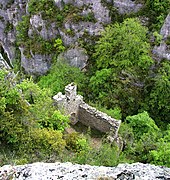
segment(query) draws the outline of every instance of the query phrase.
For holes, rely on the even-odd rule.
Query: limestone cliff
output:
[[[45,74],[51,66],[51,61],[55,55],[56,58],[61,53],[58,49],[54,47],[56,39],[61,39],[67,50],[59,56],[71,65],[76,66],[82,69],[85,67],[88,59],[88,52],[87,45],[93,45],[104,26],[113,22],[118,17],[133,13],[134,14],[141,10],[143,6],[139,0],[71,0],[51,0],[47,1],[23,0],[0,0],[0,44],[4,52],[6,53],[11,65],[18,59],[21,65],[27,73],[39,75]],[[157,55],[159,59],[164,58],[170,59],[169,54],[169,47],[166,43],[169,36],[169,14],[160,32],[163,36],[163,40],[160,45],[154,48],[153,53]],[[145,17],[140,17],[141,19],[145,19]]]
[[[117,13],[121,14],[125,14],[138,11],[142,6],[142,5],[131,0],[115,0],[114,2],[110,0],[103,1],[99,0],[51,0],[47,3],[45,0],[43,6],[38,6],[41,1],[27,0],[0,0],[0,43],[5,53],[6,53],[11,64],[18,58],[21,60],[21,65],[27,73],[34,74],[45,74],[48,70],[51,64],[52,57],[55,55],[57,50],[53,47],[55,38],[61,38],[65,47],[70,48],[62,57],[64,59],[72,65],[77,66],[82,69],[84,68],[87,61],[87,57],[86,50],[81,47],[82,42],[90,43],[92,38],[98,36],[103,28],[104,25],[111,23],[111,19],[109,6],[111,7],[115,7]],[[18,29],[18,23],[23,21]],[[68,53],[71,59],[67,58]],[[16,36],[18,32],[19,37]]]

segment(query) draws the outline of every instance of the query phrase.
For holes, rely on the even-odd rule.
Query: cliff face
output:
[[[20,22],[22,15],[26,14],[25,13],[26,1],[17,0],[13,1],[9,0],[0,0],[0,43],[4,50],[7,54],[8,58],[12,65],[12,60],[14,60],[16,56],[16,27],[19,20]]]
[[[54,41],[56,38],[61,38],[65,46],[72,49],[68,51],[72,59],[66,58],[66,61],[73,65],[84,68],[87,58],[83,59],[87,55],[85,49],[78,48],[82,43],[92,43],[93,39],[98,36],[103,29],[104,25],[111,23],[110,11],[110,7],[115,7],[117,13],[124,14],[138,11],[143,6],[130,0],[119,1],[119,0],[114,1],[110,0],[100,1],[102,0],[50,0],[43,5],[41,1],[27,0],[0,0],[0,43],[3,49],[6,53],[11,64],[18,58],[21,59],[21,65],[27,73],[34,74],[45,74],[50,67],[52,58],[55,54]],[[16,30],[18,24],[22,25]],[[20,37],[15,38],[18,33]],[[24,41],[19,42],[21,38]],[[78,63],[72,62],[78,60]],[[21,33],[25,37],[21,37]],[[65,54],[61,57],[64,58]],[[24,20],[23,16],[26,16]],[[39,5],[41,2],[42,6]]]
[[[64,59],[71,65],[76,66],[82,69],[86,66],[88,58],[86,51],[87,50],[86,46],[93,45],[95,41],[105,25],[110,24],[118,16],[120,16],[138,12],[144,6],[138,2],[140,1],[128,0],[61,0],[39,1],[31,0],[0,0],[0,43],[3,50],[7,55],[11,66],[15,60],[19,59],[21,65],[27,73],[32,74],[41,75],[46,73],[51,65],[51,61],[54,56],[58,56],[61,52],[56,48],[54,48],[55,42],[58,38],[62,40],[63,44],[69,50],[61,54],[59,59]],[[169,31],[169,16],[168,16],[161,30],[161,34],[163,35],[163,40],[159,46],[154,48],[153,53],[157,55],[159,59],[166,58],[170,59],[169,46],[167,46],[166,41],[170,34]]]

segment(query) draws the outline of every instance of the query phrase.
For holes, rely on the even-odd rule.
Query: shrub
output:
[[[150,159],[151,163],[158,164],[156,165],[161,165],[165,166],[170,167],[170,157],[169,159],[170,155],[170,125],[169,125],[167,130],[165,132],[163,137],[159,139],[159,141],[157,143],[157,149],[150,151]]]
[[[148,133],[152,135],[158,134],[156,133],[160,130],[159,129],[152,118],[151,119],[146,111],[142,112],[144,113],[140,113],[136,115],[132,116],[128,116],[126,119],[126,123],[127,123],[132,127],[133,131],[134,134],[136,139],[140,139],[142,136],[143,135]]]
[[[62,137],[63,136],[61,132],[59,131],[54,130],[50,129],[45,129],[47,128],[39,129],[35,128],[30,131],[30,134],[32,146],[31,148],[30,143],[29,144],[30,150],[39,152],[38,151],[42,152],[46,154],[54,152],[56,153],[60,153],[65,147],[66,144]],[[29,152],[29,147],[28,150]]]
[[[87,140],[85,137],[81,136],[76,132],[74,133],[73,133],[65,135],[66,144],[66,148],[70,150],[75,152],[79,152],[85,150],[87,150],[89,147]]]
[[[73,67],[71,67],[67,64],[65,64],[58,62],[57,63],[53,65],[48,75],[44,76],[41,77],[39,83],[38,81],[38,85],[42,88],[50,88],[52,92],[53,95],[61,91],[61,92],[65,92],[64,91],[65,86],[72,82],[75,82],[81,90],[81,88],[83,83],[82,83],[85,79],[84,73],[79,70],[80,69]]]

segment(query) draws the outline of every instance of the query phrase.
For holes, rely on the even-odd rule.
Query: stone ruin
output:
[[[56,95],[53,98],[59,110],[64,111],[65,114],[70,116],[71,124],[75,124],[78,122],[80,122],[86,126],[99,130],[100,132],[107,133],[108,137],[111,142],[116,141],[117,141],[118,136],[118,132],[121,122],[120,120],[117,120],[109,116],[105,113],[99,111],[95,108],[87,104],[83,101],[83,97],[81,95],[77,95],[77,87],[73,82],[65,87],[65,95],[64,95],[60,92]]]

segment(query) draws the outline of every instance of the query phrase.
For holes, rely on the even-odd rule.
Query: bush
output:
[[[73,133],[65,135],[66,144],[66,148],[69,150],[76,152],[81,152],[79,151],[87,150],[89,147],[88,142],[86,138],[80,135],[76,132],[74,133]]]
[[[47,76],[43,76],[41,77],[39,83],[38,81],[38,85],[42,88],[50,88],[50,91],[51,89],[53,95],[61,91],[62,92],[64,92],[65,86],[72,82],[74,82],[79,85],[78,86],[81,90],[82,84],[83,80],[84,82],[85,77],[83,73],[79,69],[74,67],[70,67],[69,65],[61,63],[57,62],[59,63],[54,64],[51,69]]]
[[[150,94],[146,96],[146,103],[144,104],[148,105],[148,110],[154,119],[155,119],[156,123],[160,125],[164,128],[170,123],[170,118],[169,120],[170,114],[170,104],[168,100],[170,97],[170,62],[167,60],[165,60],[161,62],[157,71],[157,74],[152,79],[150,87],[146,90],[149,90]]]
[[[126,124],[127,122],[132,129],[133,129],[133,133],[134,133],[136,139],[140,139],[142,136],[143,135],[148,133],[149,134],[153,135],[158,134],[156,133],[160,130],[159,129],[152,118],[151,119],[146,111],[142,112],[144,113],[140,113],[136,115],[132,116],[128,116],[126,119]]]
[[[0,70],[0,82],[2,86],[0,88],[0,107],[0,137],[1,141],[0,144],[2,144],[6,147],[10,148],[11,152],[15,152],[16,156],[17,162],[32,162],[32,159],[40,160],[44,159],[51,154],[58,155],[65,147],[66,143],[62,136],[62,131],[64,131],[64,128],[68,126],[69,119],[54,108],[52,100],[50,96],[50,92],[46,89],[39,89],[38,85],[34,84],[32,80],[25,80],[19,84],[10,80],[10,73]],[[20,156],[20,158],[17,157]]]
[[[143,112],[133,116],[128,116],[126,119],[125,123],[122,124],[120,130],[120,134],[123,140],[123,150],[126,156],[138,162],[149,163],[150,161],[150,152],[157,149],[157,142],[160,137],[161,137],[161,133],[159,129],[156,125],[154,121],[149,116],[147,112]]]
[[[159,140],[157,143],[157,149],[155,150],[150,151],[150,159],[151,163],[158,164],[156,165],[161,165],[165,166],[170,167],[170,157],[169,159],[170,155],[170,124],[168,127],[168,130],[165,131],[165,135],[161,138]]]
[[[146,1],[145,6],[146,7],[145,10],[146,13],[150,19],[150,25],[149,23],[150,28],[155,29],[153,30],[157,30],[159,31],[164,22],[164,21],[166,17],[169,12],[170,7],[169,6],[170,1],[168,0],[163,0],[165,1],[159,0],[144,0]]]
[[[63,136],[61,132],[59,131],[54,130],[50,129],[45,129],[47,128],[40,129],[34,128],[29,132],[30,134],[30,141],[27,148],[24,147],[24,149],[28,151],[28,152],[31,151],[40,153],[41,152],[47,155],[50,153],[60,153],[64,149],[66,144],[63,138],[62,138]]]

